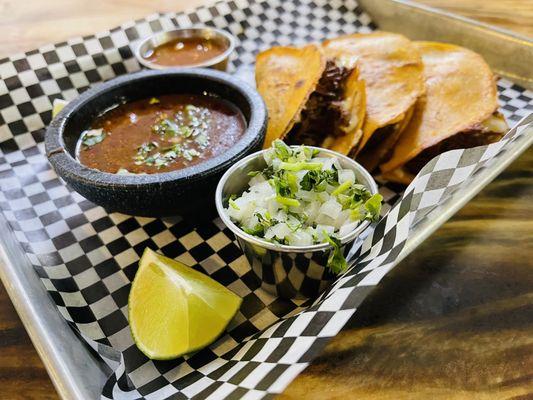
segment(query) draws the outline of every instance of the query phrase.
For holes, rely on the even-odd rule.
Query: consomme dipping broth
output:
[[[79,161],[88,167],[110,173],[134,174],[167,172],[187,167],[217,156],[232,147],[242,136],[246,128],[246,123],[244,117],[238,108],[230,102],[211,95],[184,94],[162,96],[130,102],[119,106],[97,117],[89,129],[83,132],[77,146],[77,156]]]

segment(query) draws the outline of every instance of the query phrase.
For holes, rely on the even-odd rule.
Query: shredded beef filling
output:
[[[405,164],[405,169],[412,174],[415,175],[432,159],[438,155],[450,150],[476,147],[496,142],[502,138],[503,133],[495,132],[488,132],[481,130],[475,130],[471,131],[465,131],[448,138],[433,146],[426,149],[414,158]]]
[[[301,113],[300,121],[296,123],[287,136],[287,141],[292,144],[304,144],[308,145],[319,146],[325,137],[329,135],[340,136],[344,134],[342,127],[347,125],[349,117],[348,113],[343,108],[342,104],[346,81],[352,70],[347,68],[337,66],[334,61],[328,61],[325,70],[320,79],[315,90],[310,96],[304,108]]]

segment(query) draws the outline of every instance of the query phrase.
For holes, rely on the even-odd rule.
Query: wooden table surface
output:
[[[280,398],[285,399],[463,399],[533,399],[533,150],[529,150],[386,277],[380,286],[363,305],[344,331],[330,343],[324,354],[293,382]],[[118,1],[88,0],[0,0],[0,57],[78,35],[92,33],[156,11],[175,11],[207,3],[213,0],[124,0]],[[0,285],[0,399],[58,399],[57,394],[4,289]],[[422,2],[533,36],[533,0],[423,0]]]

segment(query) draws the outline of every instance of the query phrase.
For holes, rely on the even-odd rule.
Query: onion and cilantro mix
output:
[[[354,171],[350,169],[343,169],[336,157],[319,157],[318,151],[302,146],[293,149],[279,139],[263,154],[267,165],[263,170],[249,173],[251,177],[248,189],[241,196],[231,195],[226,211],[231,219],[245,232],[274,243],[292,246],[306,246],[328,242],[333,248],[327,264],[336,274],[346,269],[346,261],[341,250],[340,238],[350,233],[364,220],[376,221],[380,214],[382,196],[378,194],[372,195],[364,185],[357,183]]]

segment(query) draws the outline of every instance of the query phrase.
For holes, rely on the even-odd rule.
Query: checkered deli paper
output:
[[[159,219],[134,217],[105,211],[69,189],[55,174],[44,155],[43,133],[51,118],[52,101],[57,98],[72,99],[92,85],[141,68],[131,53],[139,40],[155,32],[200,24],[226,29],[238,37],[239,43],[229,71],[235,71],[252,65],[257,52],[273,45],[310,42],[341,34],[376,29],[369,18],[354,1],[299,0],[295,1],[270,0],[266,1],[243,0],[220,3],[188,13],[154,15],[99,34],[80,37],[0,60],[0,207],[12,230],[61,314],[86,343],[95,350],[112,372],[101,392],[104,399],[257,399],[271,397],[284,389],[344,326],[367,295],[395,263],[408,237],[417,229],[415,225],[437,206],[453,200],[464,186],[475,180],[477,171],[497,161],[507,144],[523,133],[523,127],[513,129],[499,143],[473,149],[448,152],[431,161],[403,193],[399,187],[382,184],[380,190],[387,203],[383,211],[390,211],[366,238],[359,241],[351,253],[353,266],[315,301],[291,301],[273,297],[259,288],[245,259],[230,233],[218,219],[194,228],[178,217]],[[177,259],[211,276],[243,298],[242,307],[222,337],[209,347],[187,357],[165,362],[149,361],[133,344],[127,321],[127,299],[139,258],[146,246]],[[498,84],[502,109],[511,125],[533,110],[533,93],[501,79]]]

